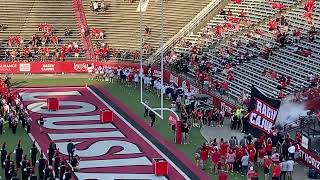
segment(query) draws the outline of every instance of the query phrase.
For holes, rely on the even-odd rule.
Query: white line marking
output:
[[[172,162],[170,158],[169,158],[153,144],[143,135],[134,127],[124,118],[116,111],[106,102],[92,90],[88,87],[86,88],[94,95],[104,104],[110,109],[124,122],[132,129],[142,138],[154,149],[164,158],[182,175],[187,180],[191,180],[183,171]]]

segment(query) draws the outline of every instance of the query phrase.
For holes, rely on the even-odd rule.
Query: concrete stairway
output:
[[[139,3],[139,1],[135,1],[134,3],[130,4],[126,1],[105,0],[105,2],[110,5],[108,10],[105,12],[101,12],[98,14],[93,14],[90,10],[89,6],[90,2],[89,0],[84,0],[84,7],[89,26],[92,28],[100,28],[105,30],[106,38],[104,41],[112,48],[138,50],[140,47],[140,13],[136,11]],[[207,0],[187,0],[189,1],[181,0],[169,0],[164,2],[164,13],[165,17],[164,30],[164,43],[175,34],[183,27],[211,1]],[[156,49],[159,47],[160,39],[161,5],[159,0],[150,0],[146,11],[143,16],[144,24],[148,26],[152,30],[151,35],[144,37],[144,41]],[[144,25],[142,29],[144,36]]]
[[[2,0],[0,3],[0,23],[4,24],[9,27],[4,31],[0,33],[1,46],[0,49],[0,57],[3,58],[4,56],[4,51],[7,47],[7,40],[9,35],[19,35],[24,39],[25,43],[30,40],[32,35],[38,32],[38,24],[43,23],[47,23],[53,26],[54,30],[54,35],[58,36],[59,40],[63,43],[74,42],[79,42],[79,35],[76,24],[72,8],[72,1],[68,0],[16,0],[12,1]],[[64,35],[64,28],[72,29],[72,34],[66,38]],[[52,51],[54,49],[53,45],[48,45]],[[83,52],[81,52],[79,57],[83,56]],[[62,45],[61,43],[57,46],[59,47]]]

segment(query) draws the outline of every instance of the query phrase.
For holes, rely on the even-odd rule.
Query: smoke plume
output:
[[[290,97],[282,101],[279,109],[278,114],[276,121],[276,126],[284,127],[285,124],[294,122],[296,120],[300,117],[298,116],[306,116],[308,111],[305,107],[305,105],[304,103],[296,102],[291,101],[291,99]]]

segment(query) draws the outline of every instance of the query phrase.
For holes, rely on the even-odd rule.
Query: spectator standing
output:
[[[289,157],[289,160],[285,163],[287,163],[288,170],[287,168],[287,175],[289,180],[292,180],[292,176],[294,167],[294,163],[293,159]]]
[[[68,156],[69,161],[70,163],[73,157],[73,154],[75,149],[75,145],[73,144],[71,140],[69,140],[69,142],[67,146]]]
[[[241,168],[242,166],[241,171],[242,169],[241,173],[242,175],[246,175],[248,171],[249,159],[249,157],[247,153],[245,153],[243,157],[241,159]]]
[[[273,170],[272,176],[272,180],[280,180],[281,170],[280,164],[275,164]]]
[[[288,147],[289,159],[290,157],[293,161],[294,160],[295,148],[294,144],[291,143],[289,149]]]
[[[287,173],[288,169],[288,164],[286,160],[284,158],[280,164],[281,170],[280,180],[286,180]]]
[[[150,111],[149,114],[151,122],[150,126],[153,127],[156,119],[156,114],[152,111]]]
[[[264,174],[265,180],[269,179],[269,175],[272,162],[271,159],[270,160],[268,156],[266,156],[263,163]]]

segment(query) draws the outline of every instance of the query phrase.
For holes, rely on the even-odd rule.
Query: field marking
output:
[[[176,164],[172,162],[170,158],[169,158],[152,143],[143,135],[134,127],[114,109],[106,102],[91,89],[88,87],[86,87],[88,90],[89,91],[95,96],[105,105],[110,109],[124,122],[132,129],[142,138],[154,149],[164,158],[177,170],[180,174],[181,175],[187,180],[191,180],[180,168],[176,166]]]

